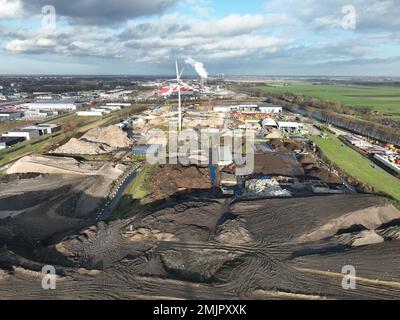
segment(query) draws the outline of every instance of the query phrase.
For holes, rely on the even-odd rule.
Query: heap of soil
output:
[[[211,179],[208,168],[202,168],[194,166],[190,166],[186,167],[178,165],[168,165],[164,166],[160,166],[157,172],[157,178],[153,183],[151,189],[151,197],[155,200],[159,200],[167,198],[179,192],[182,192],[190,190],[209,189],[212,187]]]
[[[317,167],[313,167],[310,169],[305,171],[308,178],[319,180],[327,183],[334,184],[340,184],[342,183],[340,178],[328,170],[323,168]]]
[[[83,136],[82,136],[81,140],[85,140],[91,142],[105,144],[113,148],[126,148],[130,146],[132,142],[128,137],[127,133],[115,125],[112,125],[107,127],[101,128],[95,128],[89,131]]]
[[[74,155],[79,154],[93,155],[106,154],[111,152],[112,150],[108,145],[99,143],[95,143],[83,140],[79,140],[73,137],[69,142],[53,151],[54,153],[63,154],[70,154]]]
[[[305,174],[303,169],[292,154],[268,153],[270,154],[255,155],[254,164],[254,174],[258,174],[276,176],[302,176]]]
[[[321,168],[316,158],[311,154],[303,154],[298,157],[298,161],[303,167],[307,178],[315,180],[319,180],[327,183],[336,184],[342,184],[340,177],[334,174],[325,168]]]
[[[397,299],[400,293],[399,285],[400,241],[386,241],[398,232],[392,229],[385,238],[379,230],[389,225],[398,227],[400,212],[383,198],[369,195],[340,195],[315,197],[226,202],[214,200],[171,201],[152,212],[139,212],[127,219],[99,223],[95,226],[79,229],[60,240],[41,242],[35,241],[35,250],[28,260],[23,252],[14,252],[9,244],[22,243],[23,237],[16,237],[7,243],[9,248],[0,248],[0,293],[9,299],[69,299],[73,298],[90,299],[249,299],[260,298],[285,299]],[[41,288],[37,281],[20,281],[41,271],[43,264],[57,265],[57,275],[67,275],[57,288],[57,295]],[[343,265],[354,265],[361,280],[357,282],[357,290],[344,290],[340,284]],[[9,239],[11,233],[6,229],[2,230],[0,222],[0,238]],[[14,269],[15,273],[1,272]],[[363,232],[354,233],[356,229]]]
[[[274,139],[269,142],[269,146],[270,146],[272,150],[277,151],[288,151],[293,152],[296,150],[300,150],[304,147],[297,142],[292,140],[286,140]]]

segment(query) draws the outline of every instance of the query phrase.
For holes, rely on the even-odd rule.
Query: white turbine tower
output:
[[[179,123],[178,127],[180,132],[182,129],[182,110],[181,91],[181,76],[183,71],[183,69],[181,73],[179,73],[178,62],[176,59],[176,72],[177,80],[178,98],[178,110],[179,114],[178,118]]]

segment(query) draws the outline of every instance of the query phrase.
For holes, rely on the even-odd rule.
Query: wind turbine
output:
[[[166,80],[168,82],[175,82],[176,80],[176,88],[178,92],[178,109],[179,117],[178,119],[179,123],[178,127],[180,132],[182,129],[182,98],[181,89],[184,88],[189,88],[194,91],[195,91],[195,89],[189,85],[183,82],[181,79],[184,69],[183,67],[182,70],[179,70],[178,62],[176,59],[176,79]],[[173,92],[174,88],[169,89]]]

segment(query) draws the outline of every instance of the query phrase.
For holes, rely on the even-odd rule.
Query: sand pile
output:
[[[354,247],[359,247],[363,246],[376,244],[384,242],[384,238],[376,233],[375,231],[371,230],[365,230],[361,232],[354,234],[345,234],[340,236],[338,241],[346,245]]]
[[[81,174],[79,171],[79,163],[75,159],[69,158],[50,157],[36,156],[27,156],[20,159],[11,166],[6,172],[7,174],[30,173],[53,174],[64,174],[68,173]]]
[[[330,237],[341,232],[344,230],[349,230],[355,226],[360,226],[370,231],[373,231],[382,225],[400,218],[400,211],[391,204],[387,204],[385,205],[376,205],[364,209],[358,210],[342,215],[335,219],[331,219],[327,223],[322,225],[311,232],[298,238],[299,242],[315,241]],[[375,241],[378,235],[367,233],[362,233],[360,237],[353,245],[362,245],[371,241]]]
[[[79,140],[73,137],[69,142],[53,151],[54,153],[61,154],[69,154],[73,155],[77,154],[96,155],[109,153],[113,150],[109,146],[105,144],[95,143],[83,140]]]
[[[96,143],[105,144],[112,148],[126,148],[130,146],[132,142],[128,137],[127,133],[123,131],[123,130],[116,126],[112,125],[107,127],[101,128],[95,128],[89,131],[83,136],[82,136],[80,140],[84,140]]]
[[[69,142],[53,151],[53,153],[59,154],[80,155],[95,155],[111,153],[113,148],[128,148],[132,143],[126,132],[116,126],[113,125],[105,128],[95,128],[89,131],[83,136],[80,139],[72,138]]]

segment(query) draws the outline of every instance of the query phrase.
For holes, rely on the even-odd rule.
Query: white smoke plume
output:
[[[185,63],[189,64],[189,65],[193,66],[196,71],[201,78],[206,79],[208,78],[208,73],[204,66],[204,64],[195,60],[190,57],[187,59],[186,59]]]

